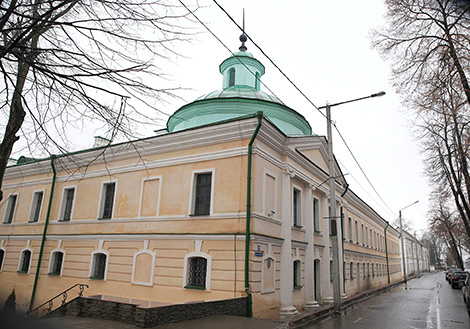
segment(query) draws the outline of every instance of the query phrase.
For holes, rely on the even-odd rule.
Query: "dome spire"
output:
[[[247,35],[245,33],[245,10],[243,7],[243,32],[239,39],[242,43],[240,47],[239,48],[240,51],[246,51],[247,49],[246,45],[245,47],[245,43],[247,40]]]

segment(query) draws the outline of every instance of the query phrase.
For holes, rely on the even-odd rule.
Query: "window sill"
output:
[[[26,271],[17,271],[18,274],[28,274],[28,272]]]
[[[94,280],[100,280],[104,281],[104,278],[102,277],[89,277],[89,279]]]
[[[49,273],[46,275],[53,276],[60,276],[60,273]]]
[[[107,221],[105,220],[109,220],[112,218],[98,218],[96,219],[101,221],[102,220]]]
[[[56,221],[61,222],[70,222],[70,219],[59,219]]]
[[[209,214],[211,213],[205,213],[203,214],[189,214],[190,217],[207,216],[211,215]]]
[[[294,290],[301,290],[303,287],[304,286],[294,286]]]
[[[205,287],[197,286],[184,286],[185,289],[201,290],[206,290],[206,288]]]

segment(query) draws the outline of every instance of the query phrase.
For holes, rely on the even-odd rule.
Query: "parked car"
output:
[[[468,315],[470,316],[470,275],[467,275],[467,277],[462,288],[463,296],[463,298],[466,304],[467,308]]]
[[[453,272],[458,271],[462,271],[461,269],[457,268],[452,267],[454,268],[450,268],[445,272],[445,276],[446,282],[447,280],[450,285],[451,281],[450,278]]]
[[[462,271],[455,271],[451,274],[450,278],[450,282],[453,289],[458,289],[462,288],[466,279],[469,274],[469,273]]]

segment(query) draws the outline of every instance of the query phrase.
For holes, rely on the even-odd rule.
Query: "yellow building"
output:
[[[118,144],[105,145],[74,153],[40,160],[20,159],[19,163],[7,168],[3,185],[5,198],[0,208],[3,223],[0,227],[0,304],[15,289],[18,305],[27,310],[30,303],[37,305],[77,283],[88,283],[87,295],[102,295],[169,303],[226,299],[249,295],[254,316],[286,318],[299,311],[332,301],[329,200],[326,138],[313,134],[307,120],[273,96],[260,91],[260,80],[265,67],[249,53],[243,43],[239,50],[220,65],[223,81],[223,90],[210,93],[181,108],[168,119],[167,129],[149,138]],[[401,280],[401,271],[398,232],[348,188],[343,176],[336,179],[339,236],[341,288],[344,297]]]

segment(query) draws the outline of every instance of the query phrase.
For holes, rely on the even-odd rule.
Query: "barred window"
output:
[[[202,257],[192,257],[188,258],[187,277],[187,284],[184,288],[190,288],[205,289],[206,287],[207,262],[207,259]]]
[[[52,253],[51,258],[49,272],[48,274],[51,275],[61,275],[62,266],[64,255],[64,253],[60,251],[57,251]]]
[[[23,273],[28,273],[29,271],[31,259],[31,251],[29,250],[23,250],[21,254],[20,264],[19,267],[18,272]]]
[[[295,260],[293,263],[293,288],[296,289],[300,289],[302,288],[302,284],[301,275],[302,275],[301,270],[301,261],[299,260]]]
[[[97,253],[93,254],[93,262],[91,272],[90,279],[95,279],[104,280],[105,276],[107,257],[107,255],[103,253]]]

